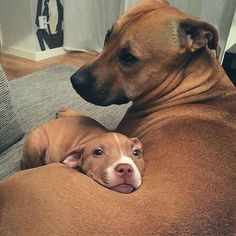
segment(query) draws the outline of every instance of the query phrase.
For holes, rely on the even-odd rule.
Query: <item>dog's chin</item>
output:
[[[117,96],[114,98],[110,98],[110,96],[89,96],[82,94],[80,94],[81,97],[88,102],[94,104],[94,105],[103,106],[108,106],[113,104],[118,105],[120,105],[125,104],[129,102],[129,99],[125,96]]]
[[[107,106],[111,105],[110,103],[106,101],[106,97],[108,96],[98,96],[90,95],[78,92],[77,92],[84,100],[95,105],[102,106]]]
[[[111,103],[107,101],[105,100],[107,99],[101,99],[91,98],[93,99],[84,97],[81,96],[82,98],[88,102],[98,106],[107,106],[111,105]]]
[[[96,182],[107,188],[115,191],[118,192],[126,194],[128,194],[136,190],[138,188],[135,188],[132,184],[122,183],[124,184],[109,183],[106,179],[106,177],[104,182],[104,179],[95,179],[90,175]],[[88,172],[87,174],[89,175]]]
[[[127,184],[120,184],[122,185],[118,185],[116,186],[111,188],[112,190],[122,193],[127,194],[132,192],[136,189],[132,186]]]
[[[121,96],[123,97],[117,97],[117,98],[113,100],[111,104],[121,105],[124,104],[128,103],[130,100],[125,96]]]

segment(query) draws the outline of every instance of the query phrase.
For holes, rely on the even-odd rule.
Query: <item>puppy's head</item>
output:
[[[68,152],[65,156],[63,163],[71,167],[80,167],[84,173],[92,178],[99,183],[106,187],[122,193],[129,193],[140,187],[144,170],[143,147],[140,141],[136,138],[129,138],[123,135],[116,133],[109,133],[94,139],[78,149]]]
[[[170,6],[165,0],[147,0],[142,3],[132,8],[117,21],[108,32],[105,38],[104,48],[101,53],[95,60],[81,68],[71,77],[71,81],[74,88],[84,99],[97,105],[106,106],[112,104],[123,104],[129,101],[134,101],[143,94],[147,94],[155,88],[162,85],[165,80],[171,77],[170,74],[176,71],[186,60],[190,56],[202,49],[217,49],[218,41],[218,35],[216,29],[209,24],[196,18],[191,17]]]

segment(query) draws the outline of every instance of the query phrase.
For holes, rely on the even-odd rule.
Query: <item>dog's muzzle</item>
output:
[[[76,72],[72,75],[70,79],[73,87],[78,94],[84,99],[87,101],[96,105],[100,105],[104,99],[108,96],[108,93],[105,91],[100,92],[96,91],[96,81],[89,69],[86,69],[83,67]]]
[[[127,103],[129,100],[124,94],[124,93],[121,89],[117,91],[114,95],[115,96],[111,96],[110,92],[110,88],[106,86],[102,86],[98,87],[96,83],[96,79],[91,72],[91,70],[87,67],[82,67],[72,75],[70,79],[73,87],[78,94],[84,99],[87,101],[96,105],[103,106],[108,106],[112,104],[116,104],[118,105]]]

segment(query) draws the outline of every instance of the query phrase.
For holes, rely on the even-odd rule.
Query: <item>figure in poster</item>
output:
[[[63,21],[63,7],[60,1],[61,0],[38,0],[37,10],[36,17],[36,22],[35,22],[38,28],[36,33],[40,47],[42,51],[46,50],[46,44],[49,49],[60,47],[63,45],[63,29],[62,25]],[[45,29],[40,23],[40,19],[41,21],[42,17],[46,17],[46,25]]]

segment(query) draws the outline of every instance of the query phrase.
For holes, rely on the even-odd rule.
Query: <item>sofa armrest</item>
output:
[[[4,71],[1,65],[0,66],[0,92],[1,96],[0,101],[0,153],[2,152],[15,143],[23,137],[24,133],[21,127],[20,121],[19,119],[16,111],[14,105],[10,88]]]

